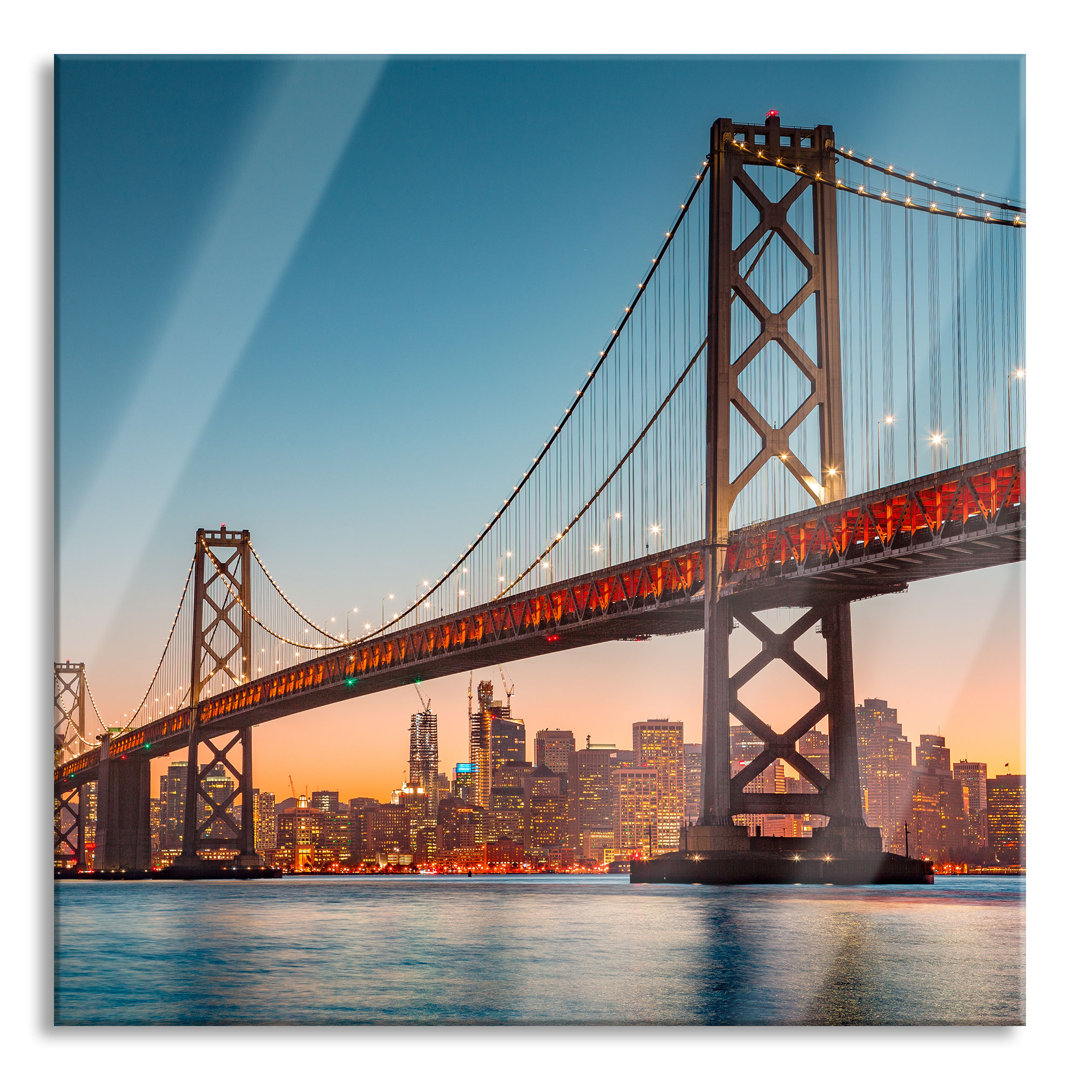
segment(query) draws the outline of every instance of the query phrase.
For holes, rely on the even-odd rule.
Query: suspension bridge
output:
[[[55,843],[57,864],[85,867],[86,784],[97,784],[96,867],[142,870],[149,866],[150,759],[188,750],[182,866],[196,867],[214,821],[234,830],[238,866],[255,866],[250,729],[272,719],[412,682],[604,641],[704,629],[702,817],[686,839],[687,859],[742,858],[753,840],[731,818],[742,813],[815,813],[829,819],[814,849],[831,859],[881,856],[880,837],[862,821],[855,736],[850,603],[905,589],[910,582],[1021,560],[1025,541],[1024,207],[1016,200],[946,183],[835,143],[831,127],[785,128],[774,111],[760,125],[717,120],[687,193],[560,416],[476,535],[411,604],[358,636],[334,633],[306,615],[275,581],[244,529],[201,529],[158,665],[137,705],[120,719],[100,716],[82,664],[55,665]],[[739,700],[739,689],[775,661],[787,664],[819,698],[805,714],[776,727]],[[777,758],[788,762],[817,789],[811,794],[762,794],[746,788]],[[765,743],[758,757],[732,777],[728,733],[733,716]],[[827,776],[796,751],[798,738],[826,721],[831,746]],[[732,671],[727,642],[736,622],[759,640],[758,656]],[[796,652],[797,639],[817,625],[826,639],[827,666],[821,671]],[[222,762],[238,783],[223,805],[204,778]],[[772,631],[759,613],[779,609],[798,611],[785,631]]]

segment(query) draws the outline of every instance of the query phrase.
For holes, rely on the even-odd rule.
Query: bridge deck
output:
[[[359,642],[199,702],[197,723],[209,736],[366,694],[481,667],[606,641],[688,632],[704,626],[705,545],[695,544],[638,559]],[[723,593],[754,609],[806,606],[828,600],[851,600],[901,590],[912,581],[1023,560],[1025,533],[1025,452],[1017,450],[732,532],[724,553]],[[184,709],[117,736],[107,749],[111,758],[133,753],[160,756],[187,747],[192,710]],[[53,784],[58,793],[95,777],[101,753],[95,749],[56,768]]]

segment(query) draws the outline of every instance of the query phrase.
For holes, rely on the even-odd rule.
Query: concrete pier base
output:
[[[829,851],[821,841],[766,837],[748,837],[745,850],[718,850],[704,851],[689,849],[690,835],[688,830],[688,849],[633,863],[630,872],[631,883],[776,884],[864,885],[873,884],[933,884],[933,863],[881,851],[879,842],[876,852],[869,850],[868,838],[863,838],[863,851]]]
[[[698,854],[712,852],[748,852],[750,848],[750,838],[746,827],[731,825],[696,825],[687,827],[685,834],[685,843],[687,851]]]
[[[79,872],[73,869],[56,869],[54,873],[55,880],[240,880],[270,878],[281,878],[282,869],[262,866],[254,867],[243,867],[232,864],[208,861],[196,866],[172,866],[162,869],[111,869]]]

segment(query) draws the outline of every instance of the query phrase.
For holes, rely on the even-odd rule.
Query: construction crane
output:
[[[513,684],[508,685],[501,664],[497,664],[498,668],[506,696],[507,706],[507,713],[509,716],[510,710],[510,700],[513,694],[515,687]]]
[[[426,703],[419,689],[419,680],[413,684],[422,705],[422,709],[425,713],[430,711],[431,699],[429,698]]]

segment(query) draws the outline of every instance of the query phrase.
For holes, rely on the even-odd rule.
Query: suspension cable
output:
[[[433,583],[427,591],[396,617],[384,623],[376,634],[405,619],[425,602],[458,570],[514,503],[519,493],[539,466],[580,404],[626,326],[678,230],[703,183],[709,169],[709,163],[706,158],[689,193],[680,207],[680,211],[665,238],[629,305],[625,307],[623,317],[612,332],[607,345],[593,366],[554,430],[554,434],[546,441],[530,467],[491,520],[447,571]],[[348,644],[361,641],[364,637],[358,637]]]
[[[154,673],[143,697],[127,724],[119,730],[118,735],[130,729],[136,718],[149,696],[165,658],[168,648],[171,643],[188,590],[195,565],[197,556],[193,555],[179,604],[170,629],[169,635]]]
[[[708,344],[707,338],[695,352],[664,399],[654,412],[638,436],[596,491],[585,503],[564,529],[557,533],[554,541],[537,556],[534,561],[500,592],[496,595],[495,599],[501,599],[534,570],[537,566],[571,530],[609,485],[643,440],[694,366]]]
[[[838,155],[885,175],[901,179],[907,183],[911,183],[932,191],[943,192],[966,201],[976,202],[980,205],[1026,214],[1026,208],[1015,201],[1006,198],[1002,202],[987,197],[985,193],[976,194],[972,191],[963,189],[959,186],[952,187],[940,184],[935,180],[928,181],[919,177],[915,172],[904,173],[895,169],[891,164],[886,167],[876,163],[872,157],[863,159],[852,150],[842,147],[837,151]]]

